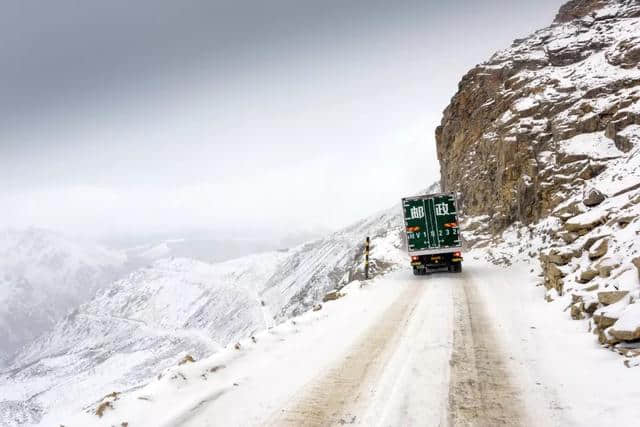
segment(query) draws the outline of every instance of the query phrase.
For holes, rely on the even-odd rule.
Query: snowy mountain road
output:
[[[397,299],[351,348],[348,354],[334,366],[305,388],[300,398],[266,424],[277,426],[317,426],[351,424],[364,424],[379,423],[383,425],[451,425],[455,426],[478,425],[525,425],[523,418],[522,395],[512,384],[504,365],[500,349],[496,348],[493,328],[486,315],[482,300],[475,293],[473,282],[465,275],[435,275],[411,281]],[[450,379],[446,377],[447,369],[432,369],[445,363],[444,344],[450,344]],[[439,302],[453,309],[453,316],[438,311],[433,302]],[[441,393],[430,397],[436,377]],[[384,374],[393,382],[385,384],[380,381]],[[445,398],[448,402],[448,411],[441,411],[446,406]],[[449,326],[442,323],[448,318]],[[448,382],[449,388],[443,387]]]
[[[463,274],[446,273],[415,277],[406,268],[374,279],[363,285],[356,280],[341,290],[346,296],[324,304],[317,312],[312,310],[195,362],[176,365],[148,385],[122,395],[101,419],[88,411],[64,421],[64,425],[108,426],[121,424],[170,427],[245,426],[319,426],[338,425],[385,426],[615,426],[640,416],[638,383],[640,370],[625,368],[617,354],[600,349],[594,337],[583,333],[588,324],[568,321],[566,313],[539,297],[544,291],[525,261],[507,267],[492,265],[477,252],[466,256]],[[617,387],[606,387],[612,380]]]

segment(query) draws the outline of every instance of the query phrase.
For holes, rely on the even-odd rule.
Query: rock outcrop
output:
[[[526,253],[527,262],[538,257],[545,300],[565,309],[573,320],[588,322],[588,327],[603,345],[629,356],[628,349],[640,340],[640,154],[640,2],[627,0],[572,0],[562,6],[552,25],[512,44],[465,74],[436,131],[437,154],[440,161],[442,189],[459,193],[459,203],[465,216],[463,231],[466,242],[472,246],[495,244],[497,252],[505,248],[503,259]]]
[[[640,34],[640,3],[635,1],[593,0],[573,0],[563,6],[551,26],[513,43],[511,47],[495,54],[489,61],[475,67],[464,76],[436,131],[437,151],[441,166],[441,181],[444,191],[459,191],[462,208],[467,215],[490,215],[492,231],[500,231],[514,222],[532,223],[548,215],[570,195],[586,189],[585,182],[604,171],[608,160],[631,150],[637,141],[624,132],[629,126],[640,125],[640,46],[636,35]]]

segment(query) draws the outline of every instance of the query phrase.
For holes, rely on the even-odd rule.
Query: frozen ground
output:
[[[343,289],[345,296],[240,342],[209,357],[169,368],[147,386],[123,394],[114,394],[85,408],[81,413],[52,412],[42,421],[43,425],[88,426],[112,426],[126,422],[133,426],[295,425],[324,425],[345,423],[363,425],[531,425],[583,426],[632,425],[640,416],[639,369],[627,369],[615,353],[601,350],[591,335],[580,332],[585,323],[568,321],[565,313],[543,300],[544,287],[536,287],[532,266],[523,261],[506,268],[485,262],[486,254],[478,251],[467,254],[462,275],[440,274],[417,278],[404,269],[376,279],[362,287],[357,280]],[[102,418],[95,413],[102,406]]]

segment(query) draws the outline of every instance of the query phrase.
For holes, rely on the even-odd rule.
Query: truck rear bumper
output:
[[[454,255],[453,251],[448,253],[443,253],[431,255],[422,255],[420,256],[412,255],[412,259],[411,264],[414,269],[430,269],[445,268],[453,264],[457,264],[463,262],[463,257],[458,253]]]

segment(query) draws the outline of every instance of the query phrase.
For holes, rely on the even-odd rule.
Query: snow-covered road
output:
[[[430,426],[463,425],[592,426],[621,425],[640,419],[640,369],[626,369],[617,355],[598,347],[595,337],[583,332],[587,323],[568,320],[567,314],[542,299],[543,290],[535,285],[536,278],[525,263],[506,268],[483,263],[481,254],[468,255],[462,274],[441,273],[417,278],[405,269],[374,280],[362,287],[356,282],[345,288],[346,297],[325,304],[321,310],[307,313],[241,343],[240,349],[229,348],[201,361],[174,367],[148,386],[122,395],[100,419],[90,412],[63,425],[111,425],[129,421],[129,425],[198,426],[239,425],[421,425]]]

